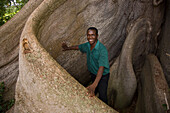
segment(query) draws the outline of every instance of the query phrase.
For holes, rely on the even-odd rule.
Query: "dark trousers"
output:
[[[99,99],[100,99],[107,104],[108,103],[107,98],[107,94],[108,82],[110,75],[110,73],[107,73],[109,74],[103,75],[102,76],[98,84],[98,85],[95,90],[95,94],[99,93]],[[91,78],[93,83],[94,82],[96,78],[96,75],[95,75],[91,73]]]

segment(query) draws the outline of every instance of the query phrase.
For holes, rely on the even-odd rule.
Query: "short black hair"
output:
[[[98,35],[98,29],[94,27],[90,27],[87,29],[87,33],[89,30],[95,30],[96,31],[96,35]]]

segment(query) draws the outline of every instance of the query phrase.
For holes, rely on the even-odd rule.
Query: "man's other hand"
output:
[[[89,97],[90,96],[91,97],[95,96],[95,88],[96,88],[93,84],[87,87]]]

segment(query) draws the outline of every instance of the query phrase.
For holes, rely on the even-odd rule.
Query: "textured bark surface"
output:
[[[160,60],[165,76],[166,79],[168,83],[168,84],[170,88],[170,35],[169,31],[170,25],[170,1],[168,0],[166,2],[167,6],[166,4],[166,11],[165,16],[166,14],[165,22],[163,27],[163,31],[160,37],[160,39],[158,51],[158,56]]]
[[[139,92],[139,94],[138,99],[136,112],[139,113],[162,113],[166,112],[164,107],[162,106],[165,104],[167,104],[165,98],[165,94],[167,99],[169,102],[167,103],[170,103],[170,95],[169,88],[164,76],[163,71],[159,62],[156,56],[151,54],[147,56],[140,78],[141,78],[139,84],[138,88]]]
[[[64,42],[68,43],[70,45],[77,45],[82,43],[87,42],[86,35],[86,31],[89,26],[96,26],[99,30],[99,40],[109,49],[109,60],[112,60],[120,51],[122,45],[125,38],[125,27],[127,23],[128,19],[128,15],[124,15],[128,7],[129,2],[124,2],[108,0],[107,1],[103,0],[94,0],[90,1],[82,0],[72,0],[68,1],[55,11],[41,27],[38,36],[40,42],[43,46],[53,57],[62,66],[82,84],[86,84],[89,80],[89,74],[87,70],[86,61],[85,56],[80,53],[76,51],[68,52],[62,52],[61,44]],[[111,51],[115,51],[112,54]],[[58,17],[56,18],[53,17]]]
[[[40,32],[38,28],[40,28],[51,14],[53,13],[53,11],[65,3],[66,1],[62,0],[58,1],[54,0],[46,0],[31,14],[25,26],[20,39],[19,63],[19,75],[16,87],[16,100],[14,113],[21,113],[34,112],[43,113],[52,112],[50,113],[59,112],[66,112],[64,113],[71,112],[73,113],[78,112],[102,112],[100,113],[107,112],[111,112],[116,113],[116,111],[98,99],[97,97],[91,98],[87,95],[87,90],[66,72],[47,52],[40,44],[37,39],[37,33]],[[25,48],[23,39],[27,39],[28,49],[30,47],[31,53],[24,54]]]
[[[5,95],[5,100],[10,98],[14,98],[15,88],[16,81],[19,73],[18,59],[19,51],[19,40],[24,26],[26,21],[29,16],[35,9],[43,0],[38,0],[35,2],[34,0],[30,0],[30,2],[24,6],[22,10],[18,13],[8,22],[2,26],[0,28],[0,67],[0,81],[4,81],[5,82],[6,90],[7,88]]]
[[[139,52],[141,54],[140,57],[143,56],[147,53],[148,53],[147,49],[146,49],[149,43],[147,40],[148,39],[151,32],[151,24],[148,20],[144,19],[138,19],[135,23],[131,30],[130,30],[122,48],[122,50],[118,60],[116,63],[111,71],[111,77],[109,85],[110,85],[109,90],[113,90],[114,91],[109,93],[113,93],[114,96],[111,96],[112,94],[109,94],[110,99],[108,100],[114,100],[110,97],[114,97],[115,100],[114,103],[115,108],[124,108],[130,105],[131,103],[137,87],[137,82],[135,74],[133,67],[133,61],[132,63],[133,56],[135,56],[139,57],[139,56],[136,55],[136,51],[135,51],[137,46],[135,45],[137,45],[143,41],[146,43],[139,46],[145,51]],[[119,63],[117,66],[117,62]],[[138,57],[139,61],[141,58],[139,59]],[[111,104],[113,104],[112,102]]]
[[[99,40],[107,47],[109,54],[109,60],[112,65],[108,91],[109,103],[112,107],[124,109],[130,105],[133,100],[134,94],[137,90],[137,84],[140,79],[139,75],[140,75],[145,59],[145,55],[152,53],[156,53],[158,45],[158,37],[161,31],[164,16],[165,0],[134,0],[130,1],[126,0],[43,0],[38,0],[36,1],[30,0],[24,8],[10,21],[0,28],[0,73],[1,81],[5,81],[7,88],[12,89],[13,87],[12,95],[14,95],[15,85],[17,77],[18,77],[16,92],[16,100],[15,113],[32,112],[74,112],[116,112],[96,98],[89,99],[86,94],[86,89],[81,85],[78,82],[84,85],[88,84],[90,79],[86,64],[86,56],[77,51],[71,51],[63,52],[61,46],[62,42],[65,42],[69,45],[77,45],[86,42],[86,31],[88,27],[93,26],[97,27],[99,30]],[[24,54],[23,39],[28,39],[29,50],[30,48],[32,53]],[[18,61],[18,53],[20,53],[19,58],[19,64]],[[163,64],[168,65],[162,60],[161,60]],[[169,48],[167,43],[165,48]],[[20,47],[18,46],[20,38]],[[160,59],[163,54],[161,52]],[[138,107],[139,111],[142,107]],[[25,20],[29,17],[28,21]],[[22,31],[21,39],[20,37]],[[18,76],[18,71],[20,75]]]
[[[94,112],[101,113],[118,113],[110,107],[105,104],[100,100],[97,97],[91,98],[87,95],[87,89],[80,84],[73,78],[72,79],[71,75],[62,68],[42,47],[36,39],[35,35],[30,33],[24,32],[32,28],[29,28],[34,26],[27,26],[26,24],[26,26],[21,39],[24,37],[29,37],[26,39],[28,39],[33,51],[32,53],[24,54],[23,53],[24,49],[21,43],[20,48],[21,48],[20,53],[20,57],[19,65],[20,63],[19,72],[20,72],[17,84],[16,91],[16,100],[14,113],[30,113],[34,112],[39,113],[46,113],[48,112],[53,113],[57,112],[61,113],[66,113],[71,112],[69,113],[81,112],[90,113]],[[36,25],[31,23],[33,22],[29,22],[27,22],[32,24],[30,25]],[[22,40],[21,41],[22,44]]]

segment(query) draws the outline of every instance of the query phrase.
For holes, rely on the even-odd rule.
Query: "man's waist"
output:
[[[91,72],[90,73],[91,75],[96,76],[98,75]],[[104,74],[101,76],[106,76],[111,74],[109,73],[105,74]]]

